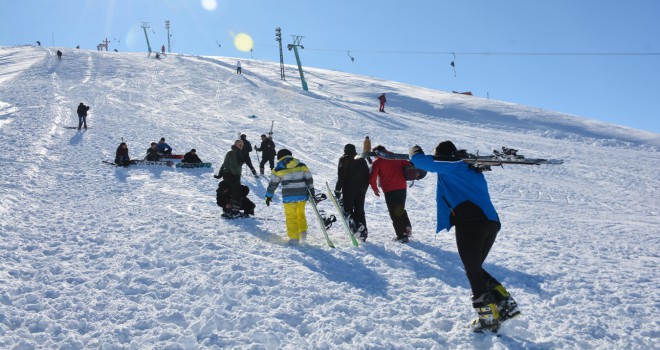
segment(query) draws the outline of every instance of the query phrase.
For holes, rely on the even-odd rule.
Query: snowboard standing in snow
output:
[[[327,243],[330,248],[335,248],[334,244],[328,236],[327,229],[331,227],[332,223],[336,221],[335,215],[325,216],[323,212],[318,209],[317,203],[327,198],[325,195],[321,194],[315,196],[309,188],[308,189],[309,195],[308,199],[315,213]]]
[[[358,246],[358,242],[354,235],[346,218],[344,215],[343,210],[337,199],[334,195],[328,183],[326,181],[327,192],[339,214],[340,220],[342,222],[345,229],[353,245],[354,246]]]

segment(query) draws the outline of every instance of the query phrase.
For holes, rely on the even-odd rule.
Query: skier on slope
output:
[[[77,114],[79,118],[79,122],[78,129],[79,131],[84,124],[84,129],[87,129],[86,120],[88,110],[89,111],[90,107],[85,105],[81,102],[78,107],[77,110]]]
[[[126,166],[130,165],[131,160],[129,156],[127,144],[125,142],[121,142],[116,151],[116,155],[114,163],[121,166]]]
[[[479,317],[472,322],[473,331],[481,332],[488,329],[496,332],[501,321],[517,316],[520,312],[516,303],[500,282],[483,269],[483,264],[495,240],[500,227],[498,215],[491,201],[486,180],[482,172],[466,163],[456,156],[457,150],[452,141],[445,141],[438,144],[434,151],[434,156],[424,154],[420,146],[415,146],[410,149],[410,158],[414,166],[438,174],[436,199],[437,205],[437,232],[455,226],[456,241],[459,255],[464,265],[466,274],[472,290],[472,304]]]
[[[274,160],[276,153],[275,149],[275,145],[271,137],[267,137],[264,133],[261,136],[261,147],[255,147],[256,151],[262,152],[262,159],[260,163],[260,174],[264,176],[264,169],[266,162],[268,162],[271,170],[271,172],[274,167]]]
[[[244,145],[242,149],[242,152],[245,163],[249,168],[254,176],[258,176],[254,167],[252,164],[250,156],[250,152],[252,152],[253,148],[251,144],[247,139],[246,135],[243,133],[240,137],[243,142]]]
[[[344,148],[344,154],[340,157],[338,165],[338,179],[335,188],[335,196],[338,200],[343,197],[342,203],[343,211],[347,219],[350,224],[351,230],[355,235],[359,235],[360,240],[366,241],[368,234],[364,208],[366,192],[369,186],[369,181],[370,173],[368,165],[364,158],[356,158],[357,153],[355,145],[351,144],[346,144]]]
[[[282,184],[282,199],[285,214],[287,234],[289,238],[289,243],[295,245],[306,239],[308,227],[305,212],[305,207],[310,194],[314,197],[313,179],[310,169],[303,163],[293,157],[291,152],[286,149],[282,149],[277,153],[278,163],[271,173],[271,177],[265,197],[265,202],[268,207],[271,203],[275,191],[280,184]]]
[[[412,234],[412,230],[411,223],[406,211],[405,206],[407,191],[407,186],[403,168],[410,163],[408,160],[394,160],[384,159],[376,156],[376,160],[373,162],[370,177],[370,184],[376,196],[379,197],[378,182],[384,193],[386,204],[391,218],[396,235],[395,241],[402,243],[408,243],[409,238]],[[391,153],[386,150],[384,146],[380,145],[373,149],[374,152],[384,152]]]
[[[384,107],[385,109],[385,104],[387,100],[386,101],[385,93],[383,93],[378,97],[380,104],[379,111],[381,112],[385,112]]]
[[[371,141],[369,137],[370,136],[365,136],[365,138],[363,142],[363,153],[370,152],[372,151]],[[369,164],[372,164],[372,160],[370,156],[367,155],[365,158]]]
[[[240,139],[235,141],[230,150],[226,154],[221,169],[222,176],[227,183],[230,189],[232,210],[229,214],[232,217],[237,217],[243,215],[240,211],[244,197],[241,188],[241,183],[240,183],[242,168],[244,162],[241,149],[243,148],[243,143]]]

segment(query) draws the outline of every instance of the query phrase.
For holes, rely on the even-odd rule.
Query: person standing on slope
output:
[[[365,138],[363,142],[363,153],[372,152],[371,141],[369,137],[370,136],[365,136]],[[365,158],[369,164],[372,164],[372,160],[370,156],[367,155]]]
[[[243,197],[243,193],[240,182],[242,169],[244,162],[242,153],[243,141],[237,139],[232,146],[230,151],[226,153],[221,169],[222,176],[230,189],[232,210],[229,215],[233,217],[240,216],[240,209],[242,205]]]
[[[408,243],[409,238],[412,234],[412,227],[405,206],[407,191],[407,186],[403,168],[410,163],[408,160],[394,160],[386,159],[376,156],[376,160],[373,162],[370,177],[370,184],[376,196],[379,197],[378,182],[384,193],[386,204],[391,218],[396,235],[395,241],[402,243]],[[376,152],[392,153],[386,150],[384,146],[379,145],[372,150]]]
[[[265,197],[265,202],[268,207],[271,203],[275,191],[280,184],[282,184],[282,199],[285,214],[287,234],[289,238],[289,243],[295,245],[306,239],[308,227],[305,212],[305,207],[311,193],[314,197],[313,179],[310,169],[303,163],[293,157],[291,152],[287,149],[281,149],[277,154],[278,163],[271,173],[270,182]]]
[[[245,163],[249,168],[254,176],[258,176],[254,167],[251,161],[250,154],[248,153],[252,152],[253,148],[251,144],[247,139],[246,135],[242,134],[240,137],[243,142],[244,146],[243,144],[242,152]]]
[[[241,63],[240,61],[237,61],[237,66],[236,64],[237,70],[237,74],[242,74]]]
[[[79,118],[79,122],[78,129],[79,131],[84,124],[84,129],[87,129],[86,120],[88,110],[89,111],[90,107],[85,105],[81,102],[78,107],[77,110],[77,114]]]
[[[382,93],[378,98],[380,102],[380,106],[379,111],[381,112],[385,112],[385,109],[384,111],[386,100],[385,93]]]
[[[264,133],[261,136],[261,146],[254,148],[258,151],[262,152],[262,159],[260,163],[260,174],[264,176],[264,169],[266,162],[268,162],[271,170],[271,172],[274,167],[274,159],[276,155],[275,145],[271,137],[267,137]]]
[[[344,154],[340,157],[338,165],[338,178],[334,192],[337,199],[344,198],[341,202],[343,211],[346,218],[349,221],[352,232],[364,242],[366,241],[368,234],[364,208],[366,193],[369,186],[369,176],[370,178],[369,166],[364,158],[356,158],[357,153],[355,145],[351,144],[346,144],[344,148]]]
[[[436,198],[437,214],[437,232],[455,226],[455,233],[458,252],[464,266],[472,291],[472,304],[479,317],[472,322],[472,329],[477,332],[488,330],[497,331],[501,321],[517,316],[520,312],[517,304],[500,282],[483,269],[483,263],[488,255],[500,229],[499,217],[491,201],[486,180],[482,172],[459,159],[456,146],[450,141],[445,141],[438,144],[434,151],[434,156],[425,155],[420,146],[413,146],[409,152],[411,161],[415,167],[438,174]]]

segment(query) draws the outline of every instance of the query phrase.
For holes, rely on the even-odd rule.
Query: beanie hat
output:
[[[373,152],[386,151],[386,148],[384,146],[380,145],[377,146],[373,148]]]
[[[244,140],[246,139],[246,135],[245,134],[241,134],[240,137],[243,141]]]
[[[437,156],[454,156],[457,151],[457,149],[455,145],[450,141],[444,141],[439,143],[436,147],[434,151],[434,155]]]
[[[277,158],[278,160],[286,156],[292,156],[292,152],[287,149],[280,149],[277,153]]]
[[[353,155],[357,154],[356,147],[355,145],[351,144],[346,144],[344,147],[344,153],[349,155]]]

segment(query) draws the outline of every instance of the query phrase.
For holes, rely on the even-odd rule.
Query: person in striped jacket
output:
[[[314,195],[313,180],[310,169],[303,163],[297,159],[293,158],[291,151],[287,149],[282,149],[277,152],[277,164],[271,173],[270,182],[265,197],[265,204],[269,206],[276,190],[281,183],[282,187],[282,199],[286,221],[286,228],[290,244],[297,244],[306,239],[307,231],[307,222],[305,212],[305,207],[310,194]]]

